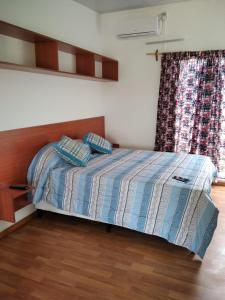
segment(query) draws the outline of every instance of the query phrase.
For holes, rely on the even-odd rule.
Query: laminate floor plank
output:
[[[113,227],[112,233],[106,233],[104,224],[89,221],[50,213],[46,214],[43,219],[33,219],[28,224],[0,240],[0,300],[7,300],[100,300],[113,300],[117,299],[128,300],[204,300],[225,299],[225,187],[214,186],[212,192],[213,198],[220,211],[218,225],[212,242],[207,251],[203,261],[185,249],[168,243],[160,238],[143,234],[117,227]]]

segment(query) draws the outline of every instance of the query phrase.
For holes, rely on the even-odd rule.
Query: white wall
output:
[[[4,130],[77,119],[102,115],[104,115],[103,104],[102,87],[105,83],[53,76],[47,75],[5,70],[0,69],[0,130]],[[80,46],[94,51],[101,52],[101,39],[99,31],[99,16],[94,12],[70,0],[0,0],[0,19],[37,32],[54,37],[54,38]],[[0,56],[3,59],[12,59],[16,62],[23,62],[24,58],[22,54],[24,50],[29,51],[30,46],[13,39],[7,42],[8,48],[1,47]],[[21,210],[16,215],[17,221],[33,211],[31,206]],[[0,222],[0,231],[12,225],[7,222]],[[0,43],[3,44],[4,37],[0,37]],[[29,57],[29,63],[32,64],[32,57]]]
[[[120,70],[118,86],[105,89],[105,96],[106,118],[107,122],[106,130],[108,134],[114,140],[125,146],[139,147],[152,149],[154,146],[158,95],[160,74],[160,62],[156,62],[154,57],[144,55],[147,52],[153,52],[157,49],[164,51],[197,50],[225,49],[224,29],[225,29],[225,0],[199,0],[181,3],[177,3],[166,5],[107,14],[102,15],[102,29],[104,44],[104,54],[116,57],[119,61]],[[185,38],[185,42],[163,45],[146,46],[145,42],[158,39],[155,37],[148,37],[126,40],[118,40],[115,35],[117,24],[126,19],[141,17],[155,16],[163,12],[167,12],[166,32],[163,36],[158,38],[175,38],[180,37]]]

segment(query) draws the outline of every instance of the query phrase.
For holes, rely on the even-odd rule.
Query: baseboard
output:
[[[216,186],[225,186],[225,182],[223,181],[217,181],[219,182],[215,182],[211,185]]]
[[[0,239],[4,237],[13,232],[19,228],[23,226],[27,223],[33,218],[34,218],[35,215],[36,217],[36,212],[33,212],[33,213],[24,218],[1,232],[0,233]]]

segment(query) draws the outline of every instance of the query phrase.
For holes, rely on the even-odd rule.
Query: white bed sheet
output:
[[[47,211],[53,212],[65,215],[73,216],[85,219],[86,219],[95,221],[97,221],[92,218],[78,214],[72,213],[70,213],[66,211],[59,209],[55,208],[54,206],[47,202],[43,201],[40,202],[36,204],[35,203],[35,208],[38,209],[42,210]]]

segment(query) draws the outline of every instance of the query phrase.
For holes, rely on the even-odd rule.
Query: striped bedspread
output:
[[[215,172],[215,168],[208,157],[182,153],[178,154],[139,150],[121,149],[115,149],[111,155],[95,154],[89,162],[87,167],[75,167],[62,160],[56,153],[51,145],[46,145],[34,158],[29,168],[28,175],[28,182],[36,187],[33,197],[33,202],[47,201],[57,208],[72,213],[79,214],[103,222],[117,225],[161,237],[174,244],[184,247],[197,254],[202,258],[211,240],[217,224],[218,210],[215,206],[210,196],[211,185]],[[175,176],[181,176],[189,179],[189,183],[183,183],[172,178]]]

